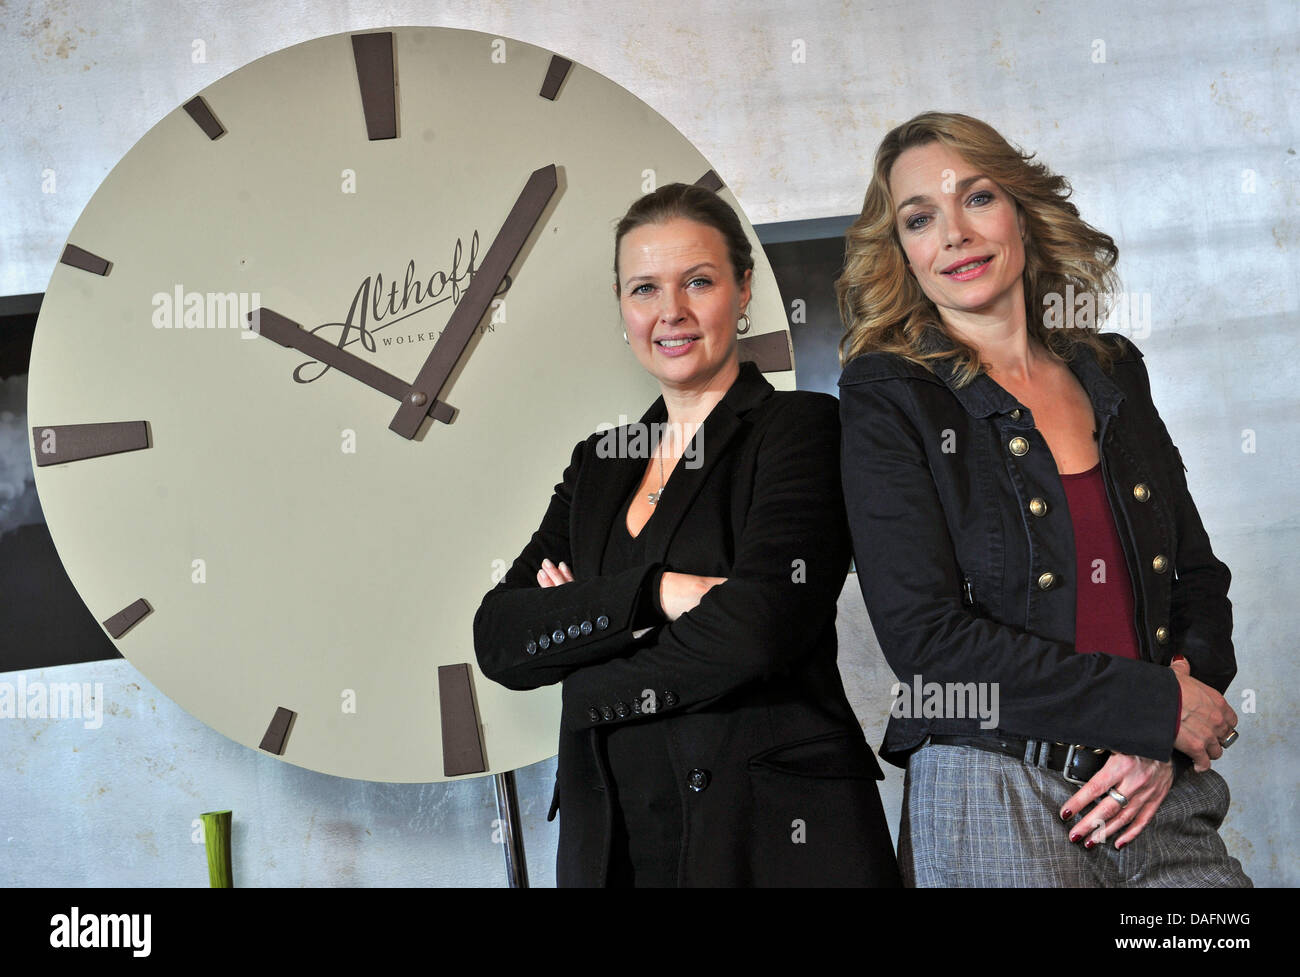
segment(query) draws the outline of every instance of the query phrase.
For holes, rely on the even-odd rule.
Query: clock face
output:
[[[471,626],[476,608],[536,529],[575,442],[600,426],[637,418],[659,392],[626,347],[611,285],[613,226],[632,201],[656,184],[699,181],[711,167],[681,134],[631,94],[594,72],[517,41],[446,29],[407,28],[320,38],[265,57],[225,77],[158,122],[112,171],[77,222],[45,296],[31,354],[29,407],[37,488],[53,540],[77,590],[131,663],[182,707],[231,739],[325,774],[384,781],[425,782],[512,769],[554,755],[559,719],[558,687],[520,694],[488,682],[475,668]],[[477,279],[488,306],[480,318],[467,304],[465,349],[446,352],[452,364],[408,435],[392,430],[405,386],[415,381]],[[532,173],[554,164],[555,182],[499,285],[482,269]],[[261,309],[384,376],[374,383],[244,327],[246,313]],[[756,258],[752,335],[786,332],[783,305],[749,224]],[[769,374],[776,387],[793,387],[790,370]]]

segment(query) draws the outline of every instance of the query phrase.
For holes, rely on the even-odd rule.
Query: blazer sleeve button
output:
[[[528,655],[534,655],[537,653],[538,647],[537,643],[533,640],[529,640],[526,645],[525,650]]]
[[[674,707],[677,703],[678,699],[675,693],[671,691],[665,691],[663,698],[664,707]]]
[[[698,768],[694,768],[688,773],[687,784],[690,789],[695,792],[701,792],[707,788],[711,779],[709,771]]]
[[[563,643],[565,639],[565,632],[561,629],[557,629],[551,634],[551,639],[554,644],[558,645]]]
[[[577,639],[582,633],[581,628],[576,624],[568,626],[567,634],[570,639]]]
[[[597,723],[601,721],[601,713],[594,707],[589,708],[589,718],[592,723]]]
[[[601,716],[607,721],[614,719],[614,712],[612,708],[606,705],[601,707]]]
[[[630,714],[628,706],[624,702],[620,701],[615,704],[615,712],[620,719],[625,718]]]
[[[599,630],[606,630],[609,626],[609,620],[607,616],[602,615],[596,618],[595,627]]]
[[[543,634],[537,640],[538,647],[543,650],[549,648],[550,644],[550,636]]]
[[[584,620],[579,627],[580,628],[580,632],[583,636],[587,636],[591,634],[593,630],[592,622],[588,620]]]

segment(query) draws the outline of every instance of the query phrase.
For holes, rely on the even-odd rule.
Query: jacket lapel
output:
[[[1074,358],[1070,361],[1069,365],[1088,395],[1098,415],[1115,415],[1125,396],[1112,378],[1106,375],[1091,348],[1081,344],[1076,350]]]
[[[741,363],[739,377],[695,433],[690,446],[691,458],[682,457],[669,477],[655,511],[643,530],[647,563],[663,563],[676,531],[699,493],[743,426],[742,416],[773,393],[773,389],[752,362]]]
[[[981,373],[967,386],[958,386],[954,361],[950,359],[941,359],[932,362],[934,374],[947,385],[953,394],[971,416],[982,418],[1012,411],[1017,405],[1017,400],[985,373]],[[1102,370],[1091,348],[1079,343],[1067,365],[1080,381],[1098,413],[1114,414],[1123,397],[1118,387]],[[930,333],[923,337],[922,347],[928,349],[951,348],[952,343],[940,334]]]
[[[598,574],[611,527],[622,506],[642,476],[647,459],[643,457],[630,457],[618,448],[628,443],[623,439],[631,425],[611,429],[602,437],[608,440],[597,439],[594,457],[587,458],[572,501],[571,542],[575,576],[594,576]],[[660,397],[639,423],[647,426],[655,412],[663,410],[663,401]]]
[[[572,503],[571,538],[575,575],[596,576],[613,522],[644,473],[649,459],[653,432],[660,431],[668,416],[662,396],[653,403],[637,424],[612,429],[596,441],[596,452],[585,459]],[[663,562],[675,532],[704,484],[742,425],[742,416],[774,392],[754,363],[742,363],[737,380],[710,413],[690,444],[692,459],[683,457],[672,472],[656,509],[642,531],[647,563]]]

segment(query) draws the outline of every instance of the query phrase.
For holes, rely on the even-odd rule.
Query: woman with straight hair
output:
[[[475,620],[475,647],[483,674],[515,690],[561,682],[563,702],[555,800],[560,819],[557,877],[560,886],[899,885],[896,861],[875,785],[881,774],[843,691],[836,661],[836,605],[849,565],[849,546],[838,476],[839,429],[835,398],[809,392],[776,392],[752,363],[740,362],[738,332],[747,332],[753,261],[749,242],[735,212],[711,190],[671,183],[635,202],[616,228],[614,286],[630,352],[657,381],[662,395],[635,424],[593,435],[577,445],[536,533],[497,587],[485,596]]]

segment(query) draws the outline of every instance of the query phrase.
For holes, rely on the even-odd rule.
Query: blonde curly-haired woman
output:
[[[1114,240],[1080,220],[1067,183],[976,118],[927,112],[890,131],[879,148],[861,216],[847,235],[846,266],[836,286],[846,330],[842,345],[842,473],[860,586],[882,649],[905,688],[979,689],[998,709],[992,718],[895,708],[880,755],[907,768],[899,857],[906,884],[918,886],[1250,886],[1217,832],[1230,802],[1225,780],[1209,768],[1236,739],[1236,716],[1222,695],[1235,673],[1227,569],[1215,556],[1187,487],[1182,460],[1153,405],[1142,355],[1130,341],[1096,329],[1116,286]]]

